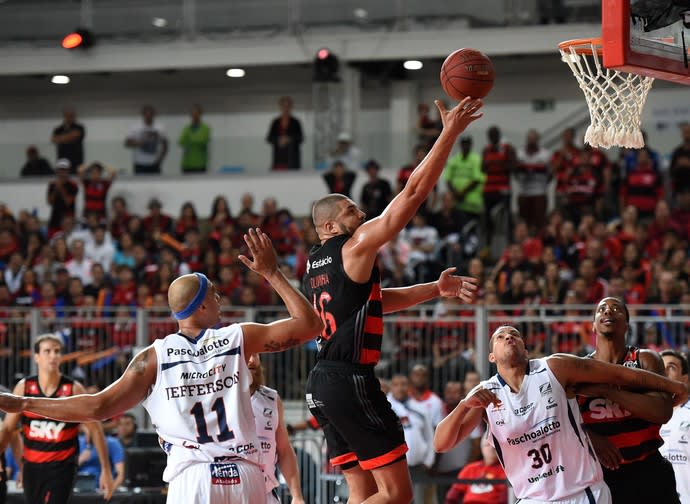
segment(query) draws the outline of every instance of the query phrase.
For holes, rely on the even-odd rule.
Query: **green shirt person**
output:
[[[471,151],[472,141],[470,137],[465,136],[460,139],[460,152],[449,159],[442,176],[443,180],[447,183],[449,189],[456,197],[458,210],[467,213],[478,215],[483,212],[483,188],[486,178],[481,168],[481,157],[475,152]]]
[[[201,115],[202,111],[200,105],[193,105],[191,111],[191,123],[184,127],[180,135],[178,142],[183,149],[182,162],[182,173],[199,173],[206,172],[208,163],[208,147],[210,140],[210,127],[201,121]]]

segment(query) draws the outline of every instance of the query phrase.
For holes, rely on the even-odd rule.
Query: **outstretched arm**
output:
[[[605,397],[629,411],[634,416],[655,423],[662,424],[668,422],[673,413],[672,398],[666,393],[654,391],[646,392],[641,392],[626,390],[613,385],[601,384],[603,385],[583,385],[576,388],[577,394],[593,397]],[[664,364],[658,353],[647,350],[642,350],[640,356],[642,368],[664,377]]]
[[[301,293],[290,284],[285,276],[277,266],[277,260],[275,251],[268,236],[258,229],[250,229],[244,238],[254,259],[250,260],[245,256],[240,254],[239,259],[250,269],[262,275],[271,285],[284,302],[291,317],[268,324],[246,323],[242,324],[245,353],[247,357],[254,353],[271,352],[278,352],[305,342],[315,338],[323,328],[323,324],[313,307]]]
[[[302,494],[300,476],[295,452],[290,442],[285,422],[283,405],[282,400],[278,398],[279,424],[276,435],[278,462],[281,472],[285,478],[292,498],[292,504],[304,504],[304,499]]]
[[[9,413],[18,413],[27,411],[60,421],[80,422],[101,421],[127,411],[145,399],[155,383],[157,367],[157,360],[155,351],[151,346],[137,354],[121,377],[107,388],[95,394],[78,395],[65,398],[46,398],[22,397],[12,394],[0,394],[0,409]]]
[[[615,384],[632,389],[638,389],[667,393],[672,395],[674,404],[679,404],[687,400],[688,392],[686,385],[646,370],[630,368],[624,366],[602,362],[594,359],[577,357],[565,354],[554,354],[547,359],[547,363],[556,377],[564,388],[585,383]]]
[[[441,421],[436,428],[433,442],[435,451],[440,453],[448,451],[468,436],[479,424],[483,416],[485,408],[492,404],[500,405],[502,403],[493,392],[485,389],[482,385],[478,385],[454,408],[452,412]]]
[[[20,420],[20,416],[19,412],[13,412],[7,411],[8,414],[5,417],[0,423],[0,453],[4,453],[8,446],[12,441],[18,424]],[[25,380],[21,379],[15,386],[12,393],[16,396],[24,396],[24,386]],[[16,459],[18,464],[21,464],[21,457]],[[0,409],[3,409],[0,402]]]
[[[83,425],[90,431],[90,437],[97,454],[101,468],[99,483],[99,488],[103,491],[105,500],[109,500],[115,488],[114,482],[112,476],[112,470],[107,443],[101,422],[90,422]]]
[[[440,296],[447,297],[457,297],[467,304],[471,304],[474,300],[477,287],[477,279],[470,277],[450,275],[457,268],[450,268],[443,271],[437,281],[408,287],[382,289],[382,301],[384,313],[396,312]]]
[[[366,222],[357,228],[352,238],[345,247],[344,252],[348,252],[344,257],[345,270],[352,279],[368,278],[376,251],[400,232],[409,222],[433,189],[442,173],[449,154],[457,137],[469,124],[483,116],[479,111],[483,104],[481,100],[466,98],[451,110],[446,110],[441,102],[436,101],[444,126],[441,134],[428,154],[412,173],[407,183],[400,193],[395,196],[380,216]]]

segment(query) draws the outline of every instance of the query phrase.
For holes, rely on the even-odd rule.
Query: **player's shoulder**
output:
[[[277,390],[271,388],[264,385],[262,385],[257,388],[255,393],[268,400],[277,402],[279,398],[279,394],[278,394]]]

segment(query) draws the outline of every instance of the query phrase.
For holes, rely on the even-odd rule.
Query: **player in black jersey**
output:
[[[376,261],[379,248],[397,235],[412,218],[434,187],[441,174],[456,138],[471,123],[481,117],[482,100],[466,98],[450,111],[436,101],[443,124],[443,130],[430,152],[412,173],[405,187],[389,204],[380,216],[365,222],[365,214],[347,197],[337,194],[326,196],[314,204],[312,216],[321,244],[311,251],[304,280],[305,292],[324,322],[325,328],[317,340],[319,348],[318,361],[309,376],[306,399],[311,411],[324,431],[332,464],[341,467],[348,483],[350,502],[385,503],[409,503],[412,498],[412,488],[405,458],[407,449],[399,420],[392,410],[374,374],[373,367],[379,361],[383,328],[382,313],[395,312],[439,296],[458,297],[468,303],[473,301],[476,284],[474,279],[450,275],[454,268],[443,271],[438,281],[409,287],[382,290]]]

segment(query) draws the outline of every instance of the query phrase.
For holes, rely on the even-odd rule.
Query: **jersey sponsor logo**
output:
[[[508,437],[507,440],[510,445],[519,445],[528,442],[533,442],[559,430],[561,425],[557,419],[549,422],[548,422],[538,428],[524,433],[517,437],[512,438]]]
[[[52,441],[57,440],[59,437],[66,424],[63,422],[57,422],[46,420],[32,420],[30,424],[29,438],[34,439],[42,439]]]
[[[248,443],[244,444],[231,446],[227,448],[228,452],[239,455],[251,455],[256,453],[257,449],[253,443]]]
[[[177,386],[165,387],[166,395],[168,400],[172,399],[190,397],[202,396],[219,392],[226,389],[230,389],[239,382],[239,370],[235,374],[227,376],[224,378],[209,382],[200,384],[189,384]]]
[[[552,386],[550,382],[548,382],[543,384],[539,385],[539,389],[541,396],[545,396],[551,394],[552,392]]]
[[[688,460],[687,455],[679,452],[669,452],[664,454],[664,457],[670,462],[674,464],[687,464]]]
[[[167,348],[167,356],[182,356],[197,357],[206,355],[216,350],[220,349],[229,344],[229,339],[224,338],[222,339],[210,340],[205,342],[201,348],[195,350],[188,348]]]
[[[260,442],[260,447],[263,452],[266,453],[270,452],[272,445],[270,442],[261,440],[263,441]]]
[[[215,485],[237,485],[241,483],[239,471],[236,464],[232,463],[223,464],[219,463],[210,463],[211,477],[211,483]]]
[[[535,483],[539,481],[543,480],[561,472],[564,472],[565,468],[560,464],[555,467],[550,469],[547,471],[542,473],[535,476],[529,477],[528,480],[531,483]]]
[[[505,424],[505,419],[497,419],[495,423],[496,426],[504,426]]]
[[[263,412],[263,416],[266,417],[271,417],[273,413],[273,410],[270,408],[264,407]]]
[[[317,269],[330,264],[332,263],[332,258],[331,256],[327,256],[321,259],[312,261],[311,264],[311,269]]]
[[[213,367],[204,372],[193,371],[189,372],[182,372],[180,379],[185,380],[203,379],[218,374],[222,374],[226,368],[226,364],[222,364]]]
[[[197,450],[200,449],[200,445],[192,443],[189,443],[185,440],[183,440],[182,446],[185,448],[193,450]]]
[[[550,409],[554,408],[558,406],[558,403],[556,403],[554,398],[553,397],[549,397],[546,408],[547,410]]]
[[[623,418],[631,415],[631,413],[616,403],[605,398],[596,398],[589,403],[589,408],[590,418],[594,420],[599,420],[615,418]]]
[[[516,416],[523,416],[533,409],[534,405],[534,403],[532,402],[528,404],[515,409],[513,411]]]

